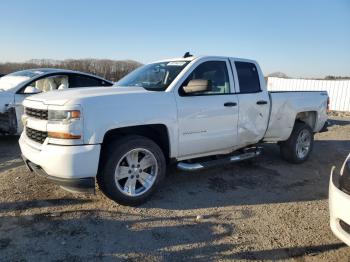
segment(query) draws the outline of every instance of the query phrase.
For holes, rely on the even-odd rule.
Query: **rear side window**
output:
[[[104,81],[94,78],[85,76],[75,75],[71,75],[69,80],[69,84],[70,88],[86,87],[101,86],[102,86]]]
[[[240,93],[254,93],[259,92],[261,91],[259,77],[258,71],[256,67],[253,63],[245,62],[235,62],[236,69],[237,71],[240,89]]]

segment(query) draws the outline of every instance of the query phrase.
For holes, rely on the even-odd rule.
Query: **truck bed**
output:
[[[321,130],[327,118],[327,103],[328,97],[327,92],[323,91],[274,91],[269,93],[271,104],[271,108],[268,127],[264,137],[264,141],[272,142],[283,141],[288,139],[292,131],[296,117],[301,112],[310,112],[308,113],[303,113],[315,133]]]

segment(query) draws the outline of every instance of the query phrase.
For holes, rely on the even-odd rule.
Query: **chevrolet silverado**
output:
[[[302,163],[309,157],[313,147],[314,133],[321,130],[327,119],[327,108],[328,96],[326,92],[268,92],[263,74],[257,62],[251,60],[227,57],[209,56],[194,57],[187,55],[183,57],[159,61],[140,67],[123,78],[112,87],[82,88],[60,91],[56,91],[30,96],[23,101],[25,109],[22,120],[25,127],[19,141],[24,161],[29,169],[51,180],[67,190],[85,192],[95,191],[95,181],[106,196],[121,204],[128,205],[137,205],[146,201],[159,186],[166,173],[166,168],[169,163],[177,163],[178,168],[186,172],[198,170],[214,166],[248,159],[258,156],[263,142],[274,142],[279,144],[282,157],[291,163]]]

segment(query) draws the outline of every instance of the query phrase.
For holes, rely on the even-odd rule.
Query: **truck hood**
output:
[[[75,104],[75,101],[81,100],[85,98],[96,97],[100,97],[113,95],[124,94],[139,93],[143,93],[150,92],[141,87],[120,87],[113,86],[109,87],[95,87],[75,88],[64,90],[59,90],[42,93],[30,96],[25,100],[36,101],[41,102],[47,105],[58,105],[60,106],[69,103]]]
[[[0,91],[0,113],[4,113],[7,109],[7,105],[15,103],[14,102],[14,94],[12,92],[2,91],[4,90]]]

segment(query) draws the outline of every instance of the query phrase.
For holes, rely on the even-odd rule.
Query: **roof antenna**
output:
[[[186,52],[183,57],[184,58],[192,57],[194,55],[190,54],[190,52]]]

